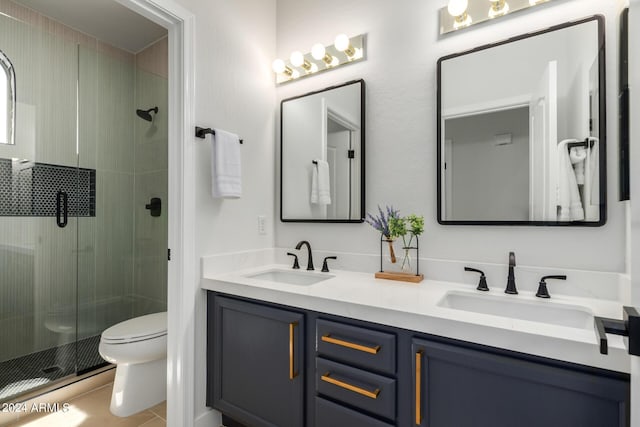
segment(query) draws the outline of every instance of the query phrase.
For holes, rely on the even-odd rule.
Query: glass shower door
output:
[[[4,10],[0,17],[0,49],[12,65],[15,75],[15,98],[7,105],[15,110],[15,121],[4,121],[13,128],[15,145],[0,144],[0,401],[6,401],[76,372],[76,311],[78,264],[78,217],[91,214],[91,198],[81,196],[89,191],[93,172],[78,169],[77,132],[77,89],[78,73],[77,42],[53,31],[40,29],[32,17]]]

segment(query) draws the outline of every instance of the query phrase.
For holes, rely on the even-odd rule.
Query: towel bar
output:
[[[588,138],[587,137],[584,141],[567,143],[567,147],[569,150],[574,147],[586,147],[593,148],[594,142],[592,139]]]
[[[195,135],[196,137],[204,139],[205,138],[207,134],[215,135],[215,131],[214,130],[210,128],[206,128],[198,127],[196,125],[195,131]],[[243,139],[240,139],[238,143],[243,144]]]

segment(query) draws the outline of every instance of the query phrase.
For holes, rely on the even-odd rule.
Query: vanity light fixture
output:
[[[503,16],[512,14],[515,12],[550,3],[553,0],[489,0],[490,5],[487,11],[487,0],[449,0],[447,6],[439,9],[440,25],[440,33],[441,35],[458,30],[484,22],[494,20]]]
[[[276,59],[272,64],[272,68],[276,75],[276,83],[280,84],[304,77],[310,76],[316,73],[333,69],[337,67],[359,61],[364,59],[364,35],[349,37],[345,34],[340,34],[334,38],[334,44],[326,46],[321,43],[317,43],[313,45],[310,52],[306,54],[300,51],[293,51],[290,55],[288,61],[280,59]]]
[[[488,17],[492,19],[496,17],[504,15],[509,12],[509,4],[504,0],[489,0],[491,4],[490,9],[488,13]]]

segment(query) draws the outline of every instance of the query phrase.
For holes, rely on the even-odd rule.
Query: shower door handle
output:
[[[56,197],[56,220],[57,224],[60,228],[64,228],[67,224],[68,220],[68,198],[67,193],[62,191],[58,191]]]

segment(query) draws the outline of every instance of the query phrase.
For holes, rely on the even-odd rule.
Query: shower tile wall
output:
[[[134,121],[135,55],[114,48],[98,41],[95,48],[81,46],[79,50],[80,75],[79,80],[79,131],[79,166],[96,169],[96,218],[81,219],[79,224],[78,271],[78,339],[98,334],[107,327],[132,316],[133,269],[134,261],[133,247],[134,225],[133,221],[134,191]]]
[[[167,215],[167,190],[168,176],[167,172],[168,108],[168,41],[166,37],[136,55],[136,107],[146,109],[158,106],[159,110],[152,123],[140,119],[135,122],[135,252],[134,285],[135,302],[134,311],[135,316],[166,310],[167,290],[167,232],[168,228]],[[154,196],[162,199],[162,213],[160,217],[152,217],[144,206]]]
[[[16,146],[0,146],[0,158],[30,159],[37,162],[96,170],[96,217],[71,218],[66,229],[59,228],[52,217],[0,217],[0,361],[9,359],[75,340],[76,297],[78,302],[78,338],[99,334],[106,327],[132,316],[166,308],[166,162],[167,94],[166,65],[159,68],[161,51],[166,57],[166,39],[136,55],[112,47],[8,0],[0,0],[0,48],[13,61],[17,77],[17,113]],[[154,130],[135,115],[135,108],[160,107]],[[151,196],[163,198],[163,216],[153,219],[144,208]],[[76,146],[76,123],[80,135]]]

